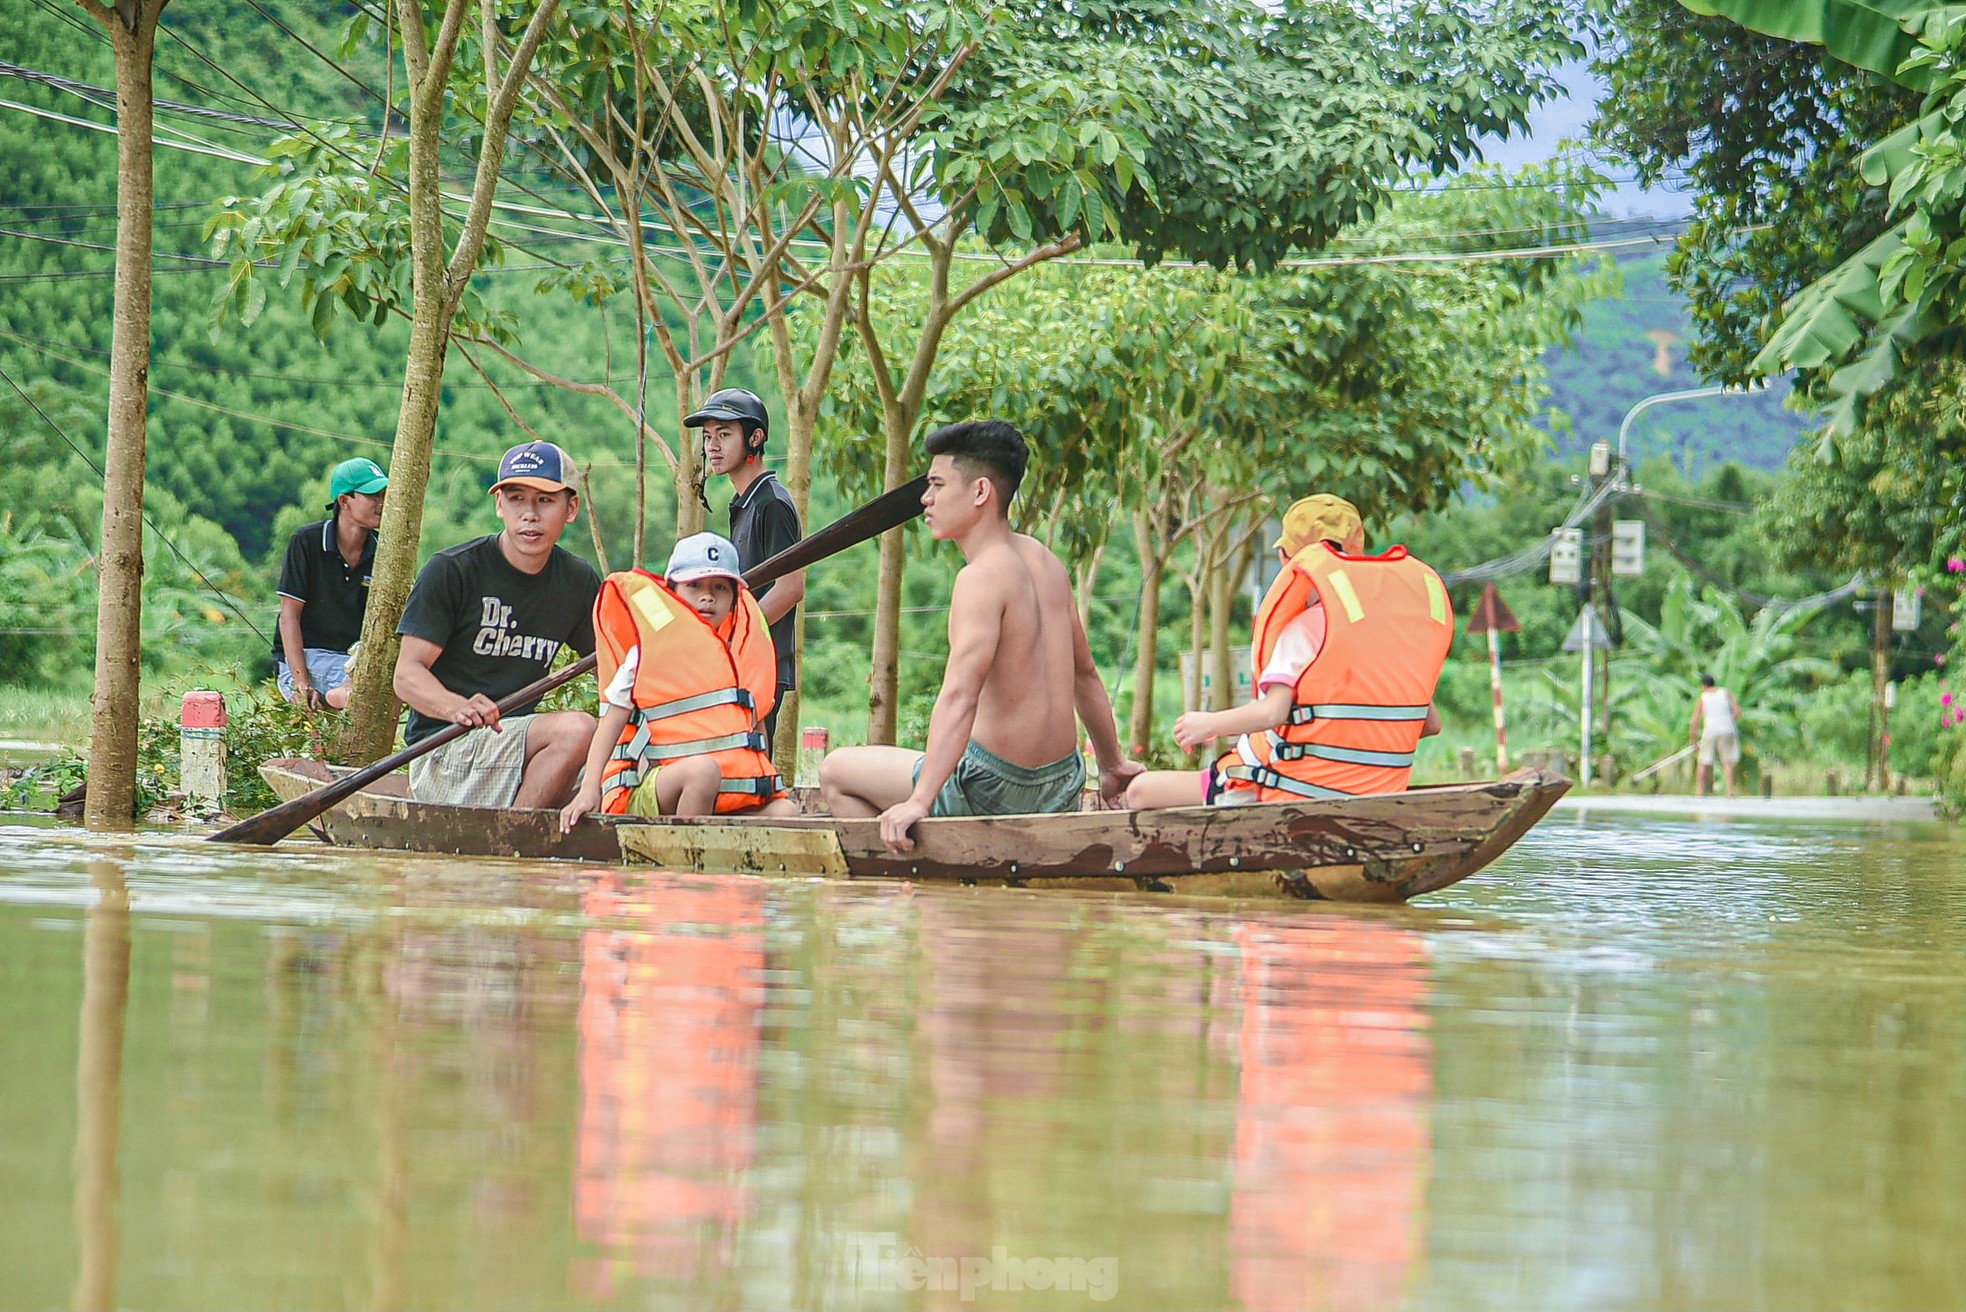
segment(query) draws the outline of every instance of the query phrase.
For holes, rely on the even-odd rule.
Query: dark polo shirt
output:
[[[277,584],[278,595],[301,601],[300,626],[303,647],[346,652],[359,640],[369,591],[377,542],[376,531],[369,531],[360,562],[351,567],[341,555],[336,540],[334,517],[305,525],[294,534],[286,553]],[[272,651],[277,662],[286,659],[276,628]]]
[[[733,499],[729,508],[729,537],[738,550],[741,568],[748,570],[800,541],[803,537],[797,510],[788,491],[768,469],[741,495]],[[790,611],[770,628],[778,662],[777,684],[783,689],[795,686],[794,638],[795,611]],[[768,583],[755,591],[759,599],[769,593],[774,584]]]

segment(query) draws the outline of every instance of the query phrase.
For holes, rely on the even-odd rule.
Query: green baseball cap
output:
[[[380,466],[368,458],[354,458],[338,464],[332,472],[330,510],[334,509],[340,497],[348,493],[376,494],[385,490],[389,484],[388,476]]]

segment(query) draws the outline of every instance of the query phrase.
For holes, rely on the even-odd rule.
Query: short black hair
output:
[[[1028,446],[1025,438],[1014,425],[1002,420],[972,420],[945,426],[928,435],[925,448],[930,456],[949,455],[966,477],[987,476],[995,487],[1005,515],[1021,484],[1028,462]]]
[[[1709,673],[1703,673],[1700,677],[1700,681],[1703,686],[1711,687],[1715,686],[1715,677]]]

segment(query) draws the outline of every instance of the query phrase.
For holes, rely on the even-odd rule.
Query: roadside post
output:
[[[805,726],[801,728],[800,747],[796,769],[795,786],[809,788],[819,786],[819,764],[827,753],[830,743],[829,727],[824,726]]]
[[[1586,602],[1563,644],[1563,650],[1581,653],[1580,754],[1580,783],[1588,784],[1591,778],[1593,651],[1609,649],[1611,643],[1594,606]]]
[[[228,721],[223,696],[216,691],[193,691],[184,696],[181,706],[180,729],[180,776],[187,802],[217,805],[227,788],[226,728]]]
[[[1489,653],[1496,747],[1496,766],[1499,774],[1507,774],[1508,762],[1499,641],[1502,632],[1515,633],[1520,631],[1520,623],[1500,596],[1495,584],[1491,581],[1486,583],[1468,624],[1469,635],[1486,634]]]

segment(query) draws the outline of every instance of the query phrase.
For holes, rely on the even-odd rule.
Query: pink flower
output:
[[[1939,653],[1934,656],[1934,662],[1936,667],[1944,667],[1946,660],[1944,653]]]
[[[1954,697],[1949,691],[1941,694],[1940,703],[1942,707],[1949,708],[1953,705]]]
[[[1966,572],[1966,559],[1955,556],[1948,559],[1947,566],[1948,571],[1952,573],[1959,573]]]

